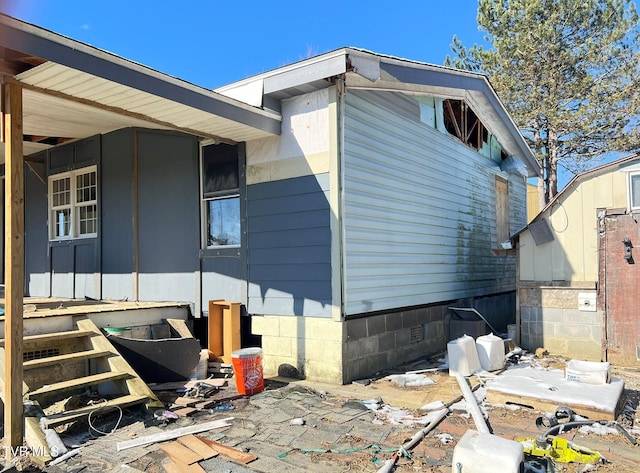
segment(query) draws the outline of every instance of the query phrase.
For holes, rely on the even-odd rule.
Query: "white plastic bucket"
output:
[[[454,377],[457,372],[464,376],[469,376],[480,369],[480,364],[474,338],[464,334],[463,336],[447,343],[447,351],[449,363],[449,375]]]
[[[523,446],[518,442],[493,435],[479,432],[469,429],[462,437],[454,448],[452,467],[452,472],[475,473],[519,473],[524,459]]]
[[[505,349],[503,340],[493,334],[490,334],[481,336],[476,339],[476,345],[479,361],[482,368],[487,371],[495,371],[503,368],[505,363]]]

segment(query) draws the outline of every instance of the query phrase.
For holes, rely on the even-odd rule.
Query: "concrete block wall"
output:
[[[344,370],[344,383],[368,377],[379,371],[395,367],[401,364],[444,351],[448,340],[449,320],[447,305],[439,305],[412,309],[399,312],[370,316],[346,321],[346,342]]]
[[[357,379],[367,378],[380,371],[422,358],[446,352],[446,345],[449,340],[449,323],[451,318],[449,306],[474,307],[476,300],[470,299],[384,313],[337,321],[327,318],[266,315],[251,315],[251,331],[262,338],[264,376],[276,376],[282,365],[292,365],[306,379],[339,384],[345,384]],[[514,291],[482,298],[482,313],[491,321],[508,309],[515,319]]]
[[[264,376],[276,376],[280,367],[285,364],[295,367],[303,378],[339,384],[343,384],[343,375],[342,371],[344,343],[345,339],[343,322],[325,318],[293,316],[275,316],[271,315],[259,316],[253,315],[251,333],[262,336],[263,362]]]
[[[520,346],[530,351],[534,351],[538,348],[544,348],[552,354],[560,355],[565,357],[595,361],[601,361],[602,353],[602,326],[603,314],[602,310],[592,311],[579,310],[579,304],[578,295],[582,293],[595,293],[595,291],[572,287],[528,287],[520,289]]]

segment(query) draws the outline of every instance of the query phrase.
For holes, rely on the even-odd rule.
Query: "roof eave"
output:
[[[124,85],[234,121],[240,124],[256,128],[270,134],[279,135],[281,126],[279,114],[263,110],[162,73],[86,44],[22,21],[0,14],[0,35],[2,46],[69,67],[117,83]]]

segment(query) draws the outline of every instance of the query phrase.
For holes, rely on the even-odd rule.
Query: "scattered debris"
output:
[[[394,375],[390,375],[385,378],[386,379],[393,382],[401,387],[411,387],[426,386],[431,385],[436,383],[433,380],[426,376],[421,374],[396,374]]]
[[[116,446],[118,451],[124,450],[130,448],[157,442],[174,439],[184,435],[198,433],[219,428],[230,426],[228,421],[234,418],[226,418],[209,422],[176,429],[152,435],[126,441],[118,442]]]
[[[443,445],[447,445],[453,442],[455,438],[451,435],[446,433],[439,433],[441,434],[436,434],[435,437],[437,437]]]
[[[439,411],[433,412],[428,416],[429,422],[427,426],[419,431],[407,442],[403,444],[393,456],[392,458],[386,461],[383,467],[378,470],[378,473],[387,473],[391,472],[399,457],[404,456],[420,442],[425,436],[428,433],[448,414],[449,410],[445,408]]]
[[[438,410],[443,408],[446,407],[443,401],[435,401],[434,402],[424,405],[419,408],[419,410],[424,411],[429,411]]]
[[[535,350],[535,356],[539,358],[541,358],[549,354],[549,352],[545,349],[541,347],[540,347]]]

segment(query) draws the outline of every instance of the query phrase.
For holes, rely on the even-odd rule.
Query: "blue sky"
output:
[[[259,1],[251,0],[186,0],[182,2],[165,0],[110,0],[0,0],[4,13],[111,52],[204,87],[213,88],[344,46],[354,46],[385,54],[436,64],[443,64],[454,33],[468,46],[483,40],[476,23],[477,2],[473,0],[449,0],[445,2],[430,0],[397,0],[388,3],[375,1],[307,2],[284,0]]]
[[[308,4],[304,2],[288,0],[187,0],[180,2],[173,0],[0,0],[0,11],[20,19],[137,62],[162,72],[207,88],[214,88],[315,55],[347,46],[359,47],[379,53],[440,65],[451,52],[450,45],[455,34],[469,48],[475,43],[485,44],[477,25],[477,0],[396,0],[389,3],[376,1],[350,0],[340,2]],[[572,177],[560,170],[560,188]]]

